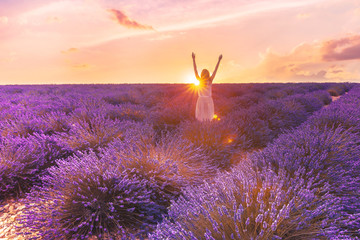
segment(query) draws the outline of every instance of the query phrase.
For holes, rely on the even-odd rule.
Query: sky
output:
[[[219,55],[223,55],[214,83],[285,82],[360,82],[360,0],[165,0],[4,0],[0,0],[0,84],[60,84],[127,83],[188,83],[194,80],[191,53],[195,53],[199,72],[204,68],[213,71]]]

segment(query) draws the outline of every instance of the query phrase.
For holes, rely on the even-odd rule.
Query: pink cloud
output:
[[[78,69],[83,69],[81,70],[89,69],[91,66],[88,64],[76,64],[71,66],[73,67],[71,68]]]
[[[60,23],[62,21],[59,17],[53,16],[52,17],[48,17],[46,20],[46,22],[50,24],[53,23]]]
[[[66,54],[76,52],[79,50],[76,48],[69,48],[69,49],[61,51],[61,53]]]
[[[14,62],[17,58],[17,54],[15,52],[11,52],[7,54],[6,53],[4,57],[0,56],[0,63],[10,63]]]
[[[129,19],[129,17],[125,15],[122,11],[114,9],[111,9],[107,10],[111,13],[112,13],[115,18],[115,19],[119,24],[124,26],[128,28],[140,29],[147,30],[153,30],[155,29],[151,26],[141,24],[133,20]]]
[[[8,18],[5,16],[0,16],[0,24],[7,24],[8,22]]]
[[[323,55],[323,60],[328,61],[332,61],[351,60],[360,59],[360,35],[356,35],[352,36],[346,37],[339,39],[329,40],[323,44],[323,49],[322,47]]]
[[[299,13],[299,15],[298,13],[296,17],[299,19],[306,19],[310,18],[310,14],[308,13]]]
[[[358,16],[360,16],[360,7],[355,9],[354,10],[354,14]]]
[[[279,54],[269,49],[263,56],[261,63],[254,68],[244,71],[243,75],[254,81],[345,81],[355,80],[360,78],[358,70],[354,68],[354,64],[349,62],[345,64],[344,60],[349,60],[360,59],[360,36],[354,36],[335,39],[320,42],[313,42],[300,44],[287,54]]]

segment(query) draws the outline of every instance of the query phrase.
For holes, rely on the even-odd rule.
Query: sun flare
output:
[[[185,80],[186,83],[192,84],[196,86],[198,86],[200,83],[196,78],[195,76],[191,74],[192,75],[188,75]]]

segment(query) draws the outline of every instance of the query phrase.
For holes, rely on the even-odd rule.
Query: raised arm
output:
[[[195,75],[198,80],[200,80],[200,78],[198,74],[197,68],[195,60],[195,55],[196,54],[192,53],[193,64]]]
[[[211,79],[211,83],[215,77],[217,71],[221,60],[222,59],[222,55],[220,55],[218,59],[218,61],[214,71],[212,74],[212,75],[210,79]]]

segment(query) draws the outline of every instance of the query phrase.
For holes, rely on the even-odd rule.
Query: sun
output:
[[[198,86],[200,83],[193,74],[188,74],[190,75],[187,75],[185,79],[185,83],[191,84],[195,84],[193,85]]]

